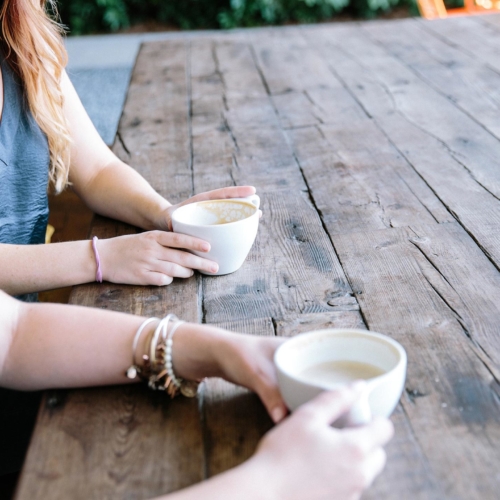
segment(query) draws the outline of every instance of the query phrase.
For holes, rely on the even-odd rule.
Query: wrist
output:
[[[172,206],[167,200],[162,197],[158,197],[160,198],[153,209],[149,213],[150,220],[149,225],[146,229],[154,230],[155,229],[165,231],[170,231],[169,223],[170,217],[168,209]]]
[[[183,378],[188,379],[201,379],[207,377],[220,377],[223,373],[221,363],[221,351],[225,351],[224,348],[227,343],[225,339],[225,332],[220,329],[212,327],[190,323],[185,323],[177,329],[173,342],[173,362],[175,371]]]

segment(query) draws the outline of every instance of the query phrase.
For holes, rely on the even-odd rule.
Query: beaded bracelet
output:
[[[180,393],[187,397],[196,397],[199,381],[190,381],[179,378],[174,374],[172,359],[173,335],[179,326],[184,323],[171,313],[161,320],[157,318],[149,318],[142,323],[135,334],[132,347],[132,365],[126,370],[126,376],[131,379],[138,377],[142,380],[147,382],[149,387],[154,390],[159,390],[166,391],[172,399]],[[150,333],[149,345],[142,357],[142,366],[136,363],[136,353],[139,341],[147,325],[154,321],[158,321],[158,324],[153,332]],[[169,332],[168,327],[170,322],[175,322]]]

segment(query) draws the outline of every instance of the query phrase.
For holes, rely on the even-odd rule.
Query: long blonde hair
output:
[[[67,122],[63,112],[64,101],[61,86],[62,73],[67,61],[67,55],[63,42],[61,26],[49,16],[46,10],[47,4],[56,12],[54,0],[4,0],[0,11],[1,33],[1,43],[4,56],[11,67],[19,76],[23,83],[25,95],[32,115],[47,137],[50,153],[50,167],[49,174],[50,182],[56,192],[61,192],[68,183],[71,139]]]

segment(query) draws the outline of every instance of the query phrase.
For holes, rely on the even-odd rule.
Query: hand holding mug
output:
[[[163,231],[150,231],[142,233],[98,240],[98,246],[102,267],[104,280],[115,283],[162,286],[170,284],[174,278],[188,278],[193,275],[193,269],[209,273],[214,273],[218,271],[218,265],[206,257],[210,247],[209,243],[195,237]],[[195,250],[199,255],[194,255]]]
[[[255,455],[243,466],[255,471],[256,480],[260,483],[266,485],[266,493],[270,493],[270,498],[321,500],[328,498],[339,500],[358,500],[362,493],[382,470],[386,461],[386,454],[382,447],[390,440],[393,434],[393,426],[386,418],[378,418],[366,425],[354,428],[340,429],[332,428],[331,424],[348,411],[358,398],[362,389],[351,385],[336,391],[324,392],[299,408],[284,421],[269,432],[262,440]]]

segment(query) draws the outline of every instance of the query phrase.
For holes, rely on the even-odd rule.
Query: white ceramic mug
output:
[[[192,252],[197,255],[219,263],[219,269],[217,273],[203,273],[209,275],[224,275],[234,272],[240,268],[245,260],[252,246],[256,236],[260,217],[259,210],[260,198],[256,195],[245,198],[238,198],[204,201],[185,205],[175,210],[172,216],[172,226],[174,232],[185,234],[199,238],[210,243],[211,247],[210,252]]]
[[[344,384],[338,382],[314,381],[303,373],[315,365],[340,361],[347,362],[364,363],[376,368],[382,374],[366,380],[366,389],[348,413],[335,423],[334,426],[359,425],[369,422],[373,416],[389,417],[397,404],[403,390],[406,376],[407,358],[405,350],[399,343],[384,335],[370,331],[351,329],[325,329],[298,335],[283,343],[277,350],[274,358],[280,391],[286,404],[290,410],[294,410],[323,391],[338,388]]]

